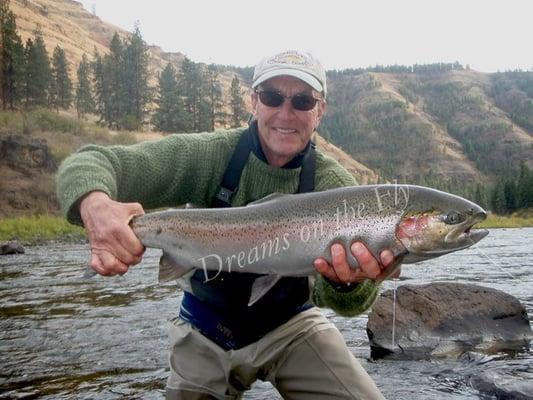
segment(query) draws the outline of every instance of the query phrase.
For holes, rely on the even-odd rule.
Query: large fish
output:
[[[161,281],[179,278],[191,270],[203,269],[206,280],[214,279],[221,271],[266,274],[255,281],[250,300],[251,305],[270,289],[281,276],[306,276],[314,273],[313,260],[320,256],[330,261],[330,245],[340,242],[347,250],[353,241],[362,241],[377,259],[383,249],[390,249],[401,263],[411,263],[436,257],[469,247],[487,235],[488,231],[470,229],[473,225],[485,219],[487,214],[480,206],[463,198],[430,188],[410,185],[371,185],[347,187],[304,194],[274,194],[243,207],[211,209],[189,208],[154,212],[133,218],[131,227],[144,246],[162,249],[159,277]],[[358,268],[356,259],[347,251],[350,267]],[[394,271],[391,267],[388,276]]]

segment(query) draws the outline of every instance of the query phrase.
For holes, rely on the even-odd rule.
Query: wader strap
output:
[[[240,137],[223,177],[221,184],[218,191],[215,195],[212,201],[211,207],[216,208],[231,207],[231,202],[238,186],[243,170],[252,149],[252,132],[250,127]]]
[[[298,193],[305,193],[314,191],[315,185],[316,156],[315,143],[311,141],[310,147],[302,163],[302,167],[299,178],[299,182]]]

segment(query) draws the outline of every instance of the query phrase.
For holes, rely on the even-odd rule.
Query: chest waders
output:
[[[258,340],[267,333],[285,322],[298,313],[313,306],[308,303],[309,297],[308,277],[285,277],[279,280],[274,287],[252,306],[248,306],[252,285],[255,279],[261,275],[249,273],[236,273],[220,272],[217,277],[206,282],[204,271],[198,269],[190,279],[193,294],[185,291],[180,310],[180,317],[195,326],[200,332],[226,350],[241,348]],[[241,136],[226,169],[219,189],[212,201],[211,207],[231,207],[231,202],[238,188],[242,172],[252,151],[265,162],[257,137],[257,125],[255,121]],[[306,149],[289,163],[293,168],[302,166],[299,179],[298,193],[310,192],[314,190],[315,182],[316,156],[314,143],[310,142]]]

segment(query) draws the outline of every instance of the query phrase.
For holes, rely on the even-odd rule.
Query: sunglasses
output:
[[[285,99],[290,99],[292,107],[296,110],[303,111],[307,111],[312,110],[315,106],[317,102],[321,101],[321,99],[314,98],[311,94],[300,93],[293,96],[285,96],[277,91],[271,90],[257,90],[256,92],[262,104],[269,107],[280,107],[284,103]]]

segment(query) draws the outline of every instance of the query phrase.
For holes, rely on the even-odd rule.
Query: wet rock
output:
[[[397,288],[396,301],[396,321],[394,331],[394,348],[392,335],[393,305],[393,290],[385,291],[375,303],[369,316],[367,326],[367,334],[370,341],[372,358],[383,358],[414,359],[434,357],[458,356],[466,351],[473,350],[490,353],[498,351],[515,350],[527,347],[533,336],[525,308],[516,298],[502,291],[475,285],[455,283],[434,283],[420,286],[404,285]]]
[[[0,255],[20,254],[24,254],[25,251],[22,245],[16,242],[8,242],[0,245]]]
[[[497,372],[490,371],[486,372],[482,372],[479,374],[470,378],[470,385],[482,394],[491,398],[511,400],[527,400],[533,399],[533,372],[523,373],[524,376],[516,376],[516,373],[512,375],[499,373]]]

